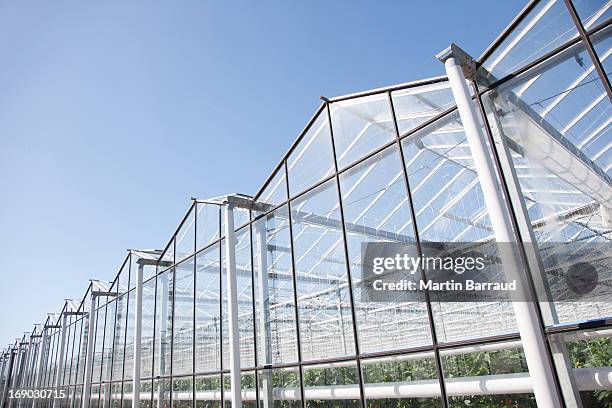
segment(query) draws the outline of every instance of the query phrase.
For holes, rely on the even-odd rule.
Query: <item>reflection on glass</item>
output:
[[[421,124],[450,108],[455,105],[454,99],[448,81],[434,84],[409,88],[392,92],[393,104],[399,132],[402,135]]]
[[[483,63],[483,67],[496,79],[500,79],[568,41],[577,35],[577,30],[563,1],[557,0],[547,0],[539,2],[521,22]]]
[[[387,92],[376,95],[351,99],[344,101],[332,103],[330,107],[333,134],[338,164],[339,168],[343,168],[395,138],[395,132]]]
[[[330,132],[327,112],[324,108],[312,123],[298,144],[288,158],[287,164],[289,173],[289,186],[292,197],[333,173],[333,157]]]

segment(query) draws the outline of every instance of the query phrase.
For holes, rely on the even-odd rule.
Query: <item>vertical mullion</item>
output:
[[[222,234],[222,207],[218,205],[218,224],[219,250],[218,254],[219,258],[219,340],[219,352],[220,354],[219,359],[220,375],[219,373],[220,386],[221,408],[225,408],[224,401],[225,403],[224,392],[224,375],[223,370],[224,366],[223,361],[224,357],[223,350],[223,269],[222,262],[223,258],[222,251],[222,242],[221,238]]]
[[[587,33],[583,25],[571,0],[564,0],[566,6],[573,21],[577,28],[579,34],[587,51],[602,82],[606,91],[609,101],[612,102],[612,92],[610,82]]]
[[[194,220],[193,225],[194,230],[193,255],[193,282],[192,327],[192,376],[191,374],[192,382],[192,408],[195,408],[196,401],[195,384],[196,360],[196,309],[197,267],[197,256],[195,255],[197,248],[197,237],[198,223],[197,221],[198,205],[195,200],[193,204]]]
[[[350,259],[348,253],[348,246],[342,196],[340,182],[336,148],[333,133],[332,121],[329,102],[326,100],[325,108],[328,120],[328,124],[330,131],[330,136],[332,148],[333,160],[338,201],[344,251],[344,256],[346,265],[348,289],[352,320],[353,335],[355,346],[356,363],[359,391],[360,389],[360,399],[362,408],[366,408],[365,390],[361,362],[361,357],[357,324],[357,318],[355,308],[354,296],[352,284],[353,284],[351,272]]]
[[[396,143],[400,157],[403,177],[410,211],[410,215],[412,223],[414,236],[418,254],[422,254],[422,251],[415,213],[413,199],[410,188],[410,184],[407,172],[405,158],[403,153],[403,149],[398,126],[391,92],[387,92],[388,101],[390,106],[395,134]],[[444,374],[440,354],[433,312],[429,292],[425,289],[424,294],[433,347],[436,370],[438,375],[442,401],[445,408],[449,406],[445,383]],[[419,267],[421,278],[425,281],[427,280],[424,269]]]
[[[170,344],[170,358],[169,379],[169,383],[170,407],[173,408],[173,383],[174,345],[175,314],[176,286],[176,236],[175,236],[172,243],[173,249],[173,260],[172,262],[173,266],[170,272],[172,277],[172,289],[171,310],[171,320],[170,335],[171,339]]]
[[[253,332],[253,341],[254,363],[255,369],[254,373],[255,377],[255,389],[256,399],[255,404],[258,408],[260,399],[259,394],[258,369],[257,371],[258,363],[257,335],[256,316],[255,284],[255,279],[254,277],[255,271],[253,247],[253,211],[249,209],[249,235],[251,268],[252,304]],[[268,256],[265,254],[260,254],[260,256]],[[263,274],[263,271],[259,272]]]
[[[301,337],[299,314],[299,308],[297,290],[297,271],[294,254],[294,244],[292,224],[291,205],[291,200],[289,200],[290,193],[289,191],[288,172],[287,161],[284,159],[284,168],[286,176],[286,181],[285,186],[288,199],[287,203],[288,219],[290,242],[290,253],[292,269],[293,296],[294,298],[294,309],[296,324],[296,336],[298,360],[298,369],[300,386],[301,404],[302,408],[305,408],[305,396],[303,375],[302,368]]]

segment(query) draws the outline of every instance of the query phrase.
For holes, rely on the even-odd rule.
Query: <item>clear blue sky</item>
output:
[[[163,248],[194,196],[207,197],[232,192],[255,193],[320,103],[319,95],[333,96],[443,74],[443,65],[432,57],[453,40],[477,57],[524,5],[524,1],[360,1],[169,1],[50,2],[13,0],[0,3],[0,243],[3,255],[0,261],[0,349],[44,319],[47,312],[58,312],[65,298],[82,297],[88,278],[113,279],[127,248]]]

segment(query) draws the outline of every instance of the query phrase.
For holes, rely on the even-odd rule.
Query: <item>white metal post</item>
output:
[[[65,356],[65,347],[67,327],[66,321],[68,317],[64,314],[62,314],[61,325],[61,333],[60,346],[58,358],[58,365],[56,373],[55,384],[55,388],[58,392],[58,396],[62,383],[62,378],[63,370],[62,372],[63,363]],[[57,408],[61,402],[61,400],[57,398],[54,398],[53,403],[53,408]]]
[[[141,348],[142,326],[142,309],[143,287],[143,264],[139,264],[137,269],[136,290],[136,299],[134,319],[134,341],[133,364],[133,389],[132,408],[139,408],[140,404],[140,387],[141,365]]]
[[[264,358],[263,365],[272,364],[272,356],[270,328],[269,299],[268,283],[267,250],[267,235],[266,218],[265,216],[254,223],[254,239],[257,256],[256,270],[258,270],[257,281],[258,334],[258,342],[261,346]],[[262,391],[260,395],[264,408],[271,408],[273,404],[273,393],[272,374],[270,369],[261,370],[262,386]]]
[[[491,222],[495,237],[497,243],[516,243],[516,239],[510,222],[507,215],[503,197],[498,187],[494,165],[491,160],[485,139],[478,121],[475,108],[466,84],[466,80],[460,60],[460,56],[452,47],[439,58],[445,63],[446,71],[472,156]],[[539,407],[554,408],[562,406],[555,387],[553,369],[548,358],[544,339],[540,327],[535,306],[532,302],[516,300],[513,304],[516,320],[533,386],[535,397]],[[523,267],[518,259],[505,248],[499,247],[502,263],[505,271],[521,271]],[[523,279],[517,279],[517,290],[527,294]]]
[[[91,386],[93,363],[93,353],[95,328],[96,314],[96,310],[95,306],[97,297],[93,293],[91,296],[90,308],[88,320],[88,333],[86,349],[86,356],[84,374],[84,380],[82,396],[82,408],[89,408],[90,404]]]
[[[44,365],[45,349],[48,337],[47,336],[47,329],[43,326],[41,335],[41,339],[38,352],[38,356],[36,372],[35,377],[34,389],[40,389],[42,378],[42,374]],[[32,408],[36,408],[38,399],[33,399]]]
[[[231,391],[232,408],[242,408],[241,391],[240,356],[239,341],[238,312],[236,267],[235,242],[233,209],[234,205],[228,202],[225,206],[225,223],[227,278],[228,305],[230,360],[230,369]]]

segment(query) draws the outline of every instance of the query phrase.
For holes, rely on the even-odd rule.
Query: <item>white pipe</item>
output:
[[[517,394],[529,394],[533,392],[533,382],[528,372],[506,374],[451,378],[444,379],[448,396],[494,395]],[[365,398],[372,399],[427,398],[440,396],[440,388],[438,379],[400,382],[374,383],[364,384]],[[597,367],[572,369],[580,391],[612,390],[612,367]],[[337,385],[305,387],[304,394],[306,400],[360,400],[359,387],[356,383],[349,385]],[[301,398],[299,388],[275,388],[273,392],[274,400],[283,401],[297,400]],[[219,401],[221,397],[221,390],[211,390],[209,391],[196,391],[196,401]],[[192,400],[193,394],[189,391],[173,392],[173,401]],[[255,401],[256,393],[254,389],[246,389],[241,391],[241,398],[246,401]],[[150,393],[142,393],[140,397],[144,399],[150,399]],[[132,394],[124,394],[123,398],[128,400],[132,398]],[[155,393],[153,399],[159,396]]]
[[[515,243],[516,239],[506,213],[503,197],[498,188],[495,171],[479,121],[475,108],[466,84],[466,80],[461,66],[455,58],[451,56],[445,60],[445,67],[472,155],[497,243]],[[535,306],[532,302],[515,302],[513,304],[517,324],[522,341],[537,403],[540,407],[553,408],[562,406],[554,382],[554,373],[547,355],[545,343],[537,317]],[[522,265],[511,249],[498,245],[505,272],[518,272],[524,270]],[[527,293],[523,279],[516,279],[518,293]]]
[[[142,328],[142,309],[143,287],[143,264],[139,264],[137,269],[135,294],[136,296],[135,303],[134,326],[133,376],[132,385],[133,393],[137,396],[133,401],[132,408],[140,408],[140,393],[141,361],[141,350]]]
[[[90,404],[92,374],[93,366],[93,352],[94,342],[93,337],[95,333],[94,329],[96,318],[96,311],[95,307],[96,303],[96,296],[92,294],[90,302],[90,308],[88,320],[88,335],[86,349],[86,356],[84,374],[85,375],[82,396],[82,401],[81,408],[89,408]]]
[[[241,387],[240,358],[238,315],[238,302],[237,289],[235,243],[233,204],[228,202],[225,206],[225,231],[226,243],[225,247],[227,268],[226,272],[227,281],[226,285],[228,294],[228,306],[230,361],[231,399],[233,408],[242,408]]]

